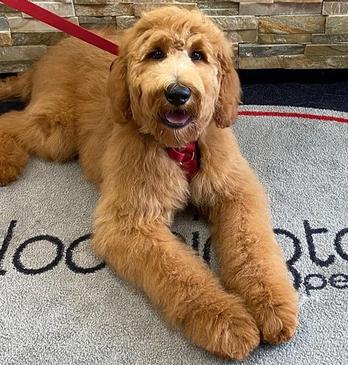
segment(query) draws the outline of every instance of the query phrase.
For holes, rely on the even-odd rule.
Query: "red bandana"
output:
[[[196,142],[192,142],[183,148],[167,148],[167,152],[169,157],[175,161],[177,161],[179,165],[185,173],[188,180],[191,181],[191,180],[197,172],[199,168],[198,145],[197,147]]]

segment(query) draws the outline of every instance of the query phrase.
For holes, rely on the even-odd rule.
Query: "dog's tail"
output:
[[[32,87],[33,70],[29,70],[24,72],[17,75],[8,77],[4,79],[0,80],[0,101],[4,100],[15,99],[19,99],[23,101],[28,101],[30,98]]]

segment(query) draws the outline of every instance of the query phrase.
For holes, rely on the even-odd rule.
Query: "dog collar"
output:
[[[186,177],[190,182],[197,172],[199,168],[199,148],[197,142],[190,142],[186,147],[182,148],[167,148],[168,155],[172,160],[176,161],[181,168],[185,173]]]

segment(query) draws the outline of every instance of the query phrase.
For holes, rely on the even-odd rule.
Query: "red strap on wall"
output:
[[[75,37],[104,50],[115,55],[118,55],[118,46],[110,41],[95,34],[41,7],[27,0],[1,0],[1,2],[9,6],[27,14],[43,22],[68,34]]]

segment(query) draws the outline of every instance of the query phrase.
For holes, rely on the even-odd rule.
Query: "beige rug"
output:
[[[0,189],[0,365],[75,364],[167,364],[227,364],[232,362],[220,360],[187,342],[181,334],[168,328],[143,295],[121,280],[95,258],[88,245],[92,214],[98,197],[98,191],[84,180],[77,163],[54,164],[32,159],[21,178],[11,185]],[[276,233],[288,259],[289,269],[300,292],[300,325],[296,337],[291,343],[277,347],[263,346],[256,350],[244,364],[253,365],[307,364],[324,365],[346,365],[348,359],[348,113],[285,107],[250,106],[243,108],[235,129],[243,151],[258,173],[269,193]],[[176,219],[173,230],[184,237],[189,245],[214,266],[214,255],[205,223],[192,212],[187,212]]]

